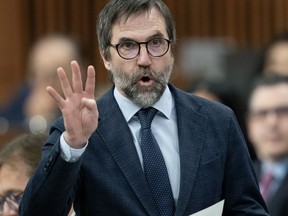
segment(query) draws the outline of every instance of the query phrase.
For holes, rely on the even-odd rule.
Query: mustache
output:
[[[152,79],[156,81],[159,81],[160,76],[159,76],[160,74],[155,72],[154,70],[148,67],[144,68],[139,68],[136,72],[134,77],[134,81],[138,81],[142,79],[144,76],[148,76],[151,80]]]

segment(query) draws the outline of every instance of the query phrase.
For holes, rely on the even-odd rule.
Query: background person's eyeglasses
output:
[[[282,106],[271,109],[266,109],[254,110],[250,110],[249,115],[251,117],[256,120],[261,121],[262,121],[267,118],[267,117],[269,114],[273,114],[280,118],[281,119],[287,119],[288,115],[288,106]]]
[[[110,44],[110,46],[116,49],[119,56],[123,58],[123,59],[130,60],[135,58],[139,55],[140,51],[140,46],[141,44],[145,44],[148,54],[154,57],[160,57],[164,55],[168,52],[169,48],[169,46],[172,41],[164,38],[154,38],[150,40],[145,42],[139,42],[132,40],[126,40],[114,45]]]
[[[11,210],[18,211],[19,205],[21,200],[23,196],[23,192],[20,193],[16,195],[12,193],[10,193],[5,196],[0,196],[0,214],[2,215],[4,209],[4,205],[6,202],[8,206]]]

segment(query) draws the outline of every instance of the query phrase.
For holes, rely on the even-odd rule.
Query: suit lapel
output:
[[[149,215],[157,215],[156,209],[149,190],[145,180],[139,159],[136,149],[134,144],[132,135],[124,117],[113,96],[114,95],[110,95],[110,102],[103,103],[107,106],[107,104],[113,104],[114,107],[106,107],[104,116],[100,121],[97,129],[107,146],[115,160],[117,164],[123,173],[138,198],[145,208]],[[99,108],[99,111],[104,109]],[[100,105],[101,108],[101,102]]]
[[[174,92],[178,128],[179,142],[179,146],[180,166],[181,170],[180,185],[180,189],[176,211],[175,215],[183,215],[186,208],[189,200],[191,196],[191,192],[196,178],[197,171],[199,166],[205,136],[206,122],[206,118],[203,116],[198,114],[195,110],[197,106],[192,104],[187,103],[186,99],[181,99],[181,96],[172,88],[172,93]]]

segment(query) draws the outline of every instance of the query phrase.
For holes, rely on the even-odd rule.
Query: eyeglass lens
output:
[[[263,119],[267,117],[270,114],[274,114],[282,118],[287,117],[288,117],[288,106],[281,106],[283,107],[279,107],[272,109],[266,109],[254,111],[250,111],[250,115],[255,118],[259,119]]]
[[[9,208],[16,211],[18,210],[20,202],[22,198],[23,194],[23,192],[21,192],[21,193],[17,195],[11,194],[10,194],[6,196],[0,196],[0,214],[2,214],[4,209],[4,206],[5,202],[6,202]]]

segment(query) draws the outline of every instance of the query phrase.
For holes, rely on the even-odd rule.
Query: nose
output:
[[[149,66],[151,65],[151,61],[150,56],[145,45],[143,44],[140,45],[140,50],[139,55],[137,61],[138,65],[145,67]]]
[[[267,112],[266,120],[269,124],[273,125],[277,123],[279,118],[279,117],[276,112],[269,112],[268,114]]]

